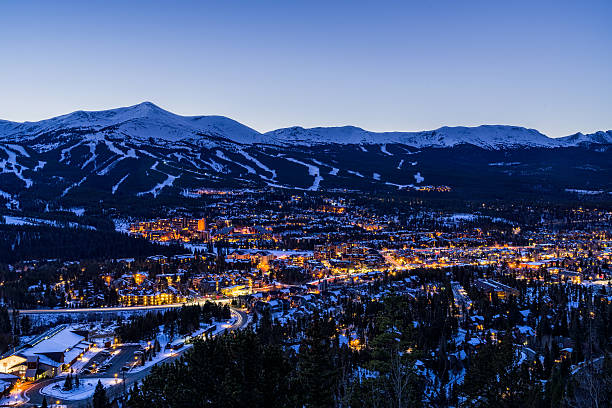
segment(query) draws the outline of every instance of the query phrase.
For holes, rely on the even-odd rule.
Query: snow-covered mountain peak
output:
[[[556,141],[533,129],[528,129],[514,126],[496,125],[484,125],[476,127],[442,127],[432,131],[410,132],[371,132],[352,126],[323,128],[319,127],[306,129],[299,127],[293,127],[265,133],[278,143],[284,143],[288,142],[305,145],[334,143],[339,144],[388,144],[397,143],[417,147],[450,147],[461,144],[471,144],[486,148],[498,148],[526,146],[531,147],[553,147],[557,145]]]
[[[141,119],[145,119],[153,121],[166,121],[170,123],[177,120],[182,117],[165,110],[150,102],[144,102],[136,105],[107,110],[97,111],[77,111],[44,121],[38,122],[60,123],[66,127],[99,128],[120,124],[127,121]]]
[[[584,144],[612,144],[612,129],[607,131],[600,131],[590,134],[584,134],[580,132],[572,135],[560,138],[559,139],[560,142],[567,146],[576,146]]]
[[[218,143],[218,141],[211,142],[207,136],[224,139],[228,141],[244,144],[261,143],[266,141],[260,133],[231,119],[221,116],[181,116],[167,111],[150,102],[144,102],[136,105],[101,111],[79,111],[37,122],[28,122],[20,123],[4,121],[0,122],[0,140],[7,140],[32,139],[44,134],[53,132],[86,134],[99,132],[109,136],[148,140],[149,138],[171,141],[190,140],[204,145]]]
[[[232,119],[222,116],[182,116],[169,112],[150,102],[143,102],[136,105],[101,111],[78,111],[42,121],[18,123],[0,120],[0,141],[32,140],[44,136],[44,144],[51,145],[60,139],[85,138],[102,139],[106,137],[132,139],[146,141],[153,139],[166,142],[188,141],[199,145],[212,147],[227,143],[245,145],[259,144],[308,146],[326,144],[348,145],[353,144],[401,144],[417,148],[432,147],[441,148],[469,144],[487,149],[501,149],[531,147],[564,147],[585,144],[612,144],[612,131],[601,132],[585,135],[581,133],[557,139],[550,138],[535,130],[516,126],[498,125],[485,125],[474,127],[442,127],[436,130],[412,132],[375,132],[352,126],[303,128],[298,126],[274,130],[263,134]]]

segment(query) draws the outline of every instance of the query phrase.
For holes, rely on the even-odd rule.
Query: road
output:
[[[110,362],[110,368],[102,372],[86,375],[80,375],[79,378],[89,378],[93,379],[102,378],[117,378],[121,380],[124,374],[121,370],[126,364],[135,361],[135,352],[141,348],[137,345],[118,346],[119,353],[114,356]],[[124,389],[129,390],[135,382],[140,381],[149,374],[154,366],[150,366],[138,372],[132,373],[127,372],[125,375],[125,384],[121,381],[117,385],[113,385],[107,389],[108,396],[117,396],[123,393]],[[38,406],[42,404],[43,396],[40,391],[46,386],[57,381],[63,381],[62,377],[58,378],[50,379],[35,382],[28,386],[22,386],[23,391],[29,400],[29,405],[33,404]],[[231,308],[232,314],[235,318],[234,323],[217,334],[244,328],[249,324],[249,319],[247,313],[241,310]],[[79,400],[70,400],[54,399],[47,396],[47,400],[49,404],[60,401],[60,404],[75,408],[84,408],[89,406],[89,401],[91,397]],[[169,363],[181,357],[191,347],[183,347],[173,355],[155,364]],[[95,362],[98,367],[104,358],[99,354],[84,367],[91,367]]]
[[[80,375],[79,378],[114,378],[114,373],[121,374],[121,367],[134,359],[134,353],[141,347],[134,345],[127,345],[129,346],[120,347],[118,354],[114,356],[110,362],[111,366],[108,370],[97,374],[87,375]],[[40,391],[41,389],[50,384],[59,381],[63,381],[63,377],[34,382],[25,392],[29,399],[29,403],[38,405],[42,404],[43,396]],[[103,356],[99,354],[88,363],[87,367],[90,367],[94,362],[99,366]],[[48,403],[54,403],[58,400],[48,397],[47,398]],[[60,402],[68,405],[72,402],[59,400]],[[73,401],[72,404],[79,406],[79,401]]]
[[[55,314],[62,313],[60,314],[73,313],[87,313],[124,312],[146,310],[154,310],[174,308],[179,308],[185,305],[201,305],[207,302],[226,303],[230,301],[229,299],[222,299],[200,298],[190,302],[161,305],[137,306],[103,307],[99,308],[93,308],[51,309],[26,309],[18,310],[20,314],[26,314],[30,315],[41,314]]]
[[[409,268],[400,264],[391,256],[390,256],[388,252],[380,250],[379,253],[387,263],[387,264],[391,264],[395,269],[400,270],[406,270]]]

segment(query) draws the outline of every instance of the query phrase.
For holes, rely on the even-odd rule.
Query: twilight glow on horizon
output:
[[[352,125],[375,131],[413,131],[460,125],[505,124],[534,128],[552,137],[612,129],[612,3],[608,1],[520,1],[508,3],[476,1],[403,2],[323,1],[293,2],[208,2],[108,1],[96,3],[71,1],[22,1],[0,3],[0,48],[4,54],[0,68],[0,120],[35,121],[79,110],[99,110],[131,105],[147,100],[180,115],[224,115],[262,132],[289,126],[331,126]]]

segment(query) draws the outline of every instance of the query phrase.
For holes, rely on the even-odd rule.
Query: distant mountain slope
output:
[[[445,127],[433,131],[376,133],[353,127],[320,128],[306,129],[294,127],[262,134],[235,121],[221,116],[178,116],[149,103],[143,103],[131,107],[95,112],[78,112],[38,122],[19,123],[0,121],[0,206],[15,209],[28,205],[59,205],[69,199],[96,202],[123,197],[130,199],[178,196],[194,189],[207,188],[285,188],[312,191],[330,190],[452,192],[468,197],[478,194],[493,196],[512,194],[576,194],[583,190],[607,196],[612,190],[612,132],[600,132],[590,135],[578,134],[558,139],[549,138],[535,130],[509,126]]]
[[[558,147],[559,143],[555,139],[549,138],[535,130],[512,126],[490,125],[484,125],[477,127],[443,127],[434,131],[412,132],[371,132],[355,127],[348,126],[344,127],[318,128],[307,129],[296,127],[281,129],[266,133],[278,143],[292,143],[302,145],[335,143],[342,144],[402,144],[414,147],[450,147],[462,144],[470,144],[480,147],[490,149],[525,147]]]
[[[567,146],[575,146],[583,144],[612,144],[612,129],[607,131],[599,131],[591,134],[587,134],[577,133],[573,135],[568,136],[557,139],[562,145]]]
[[[149,102],[145,102],[134,106],[102,111],[79,111],[58,117],[37,122],[16,123],[5,121],[0,121],[0,140],[31,140],[41,135],[53,132],[70,133],[98,133],[111,136],[123,136],[136,139],[146,140],[150,138],[160,139],[168,141],[191,140],[197,141],[202,139],[202,135],[227,139],[232,142],[247,144],[264,142],[263,136],[258,132],[231,119],[221,116],[181,116],[168,112]]]
[[[399,144],[415,147],[450,147],[462,144],[470,144],[487,149],[498,149],[528,147],[556,147],[573,146],[583,143],[608,144],[612,142],[612,131],[584,135],[580,133],[562,138],[550,138],[535,130],[515,126],[493,125],[484,125],[476,127],[443,127],[435,130],[415,132],[372,132],[354,126],[305,128],[293,127],[275,130],[264,134],[223,116],[181,116],[168,112],[149,102],[132,106],[102,111],[80,111],[37,122],[18,123],[0,120],[0,140],[9,141],[32,140],[42,135],[54,133],[58,137],[74,134],[98,135],[143,140],[151,138],[172,142],[188,140],[199,145],[214,146],[221,142],[245,144],[301,145],[326,144]]]

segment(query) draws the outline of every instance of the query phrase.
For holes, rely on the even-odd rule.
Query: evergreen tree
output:
[[[24,315],[21,319],[21,329],[22,335],[27,335],[30,333],[31,327],[31,321],[28,315]]]
[[[11,333],[12,331],[10,315],[9,314],[8,309],[6,306],[2,306],[1,308],[0,306],[0,332],[7,333]]]
[[[110,404],[104,388],[100,380],[99,380],[96,386],[93,396],[92,402],[93,408],[109,408]]]
[[[69,373],[66,377],[63,388],[64,390],[68,391],[72,389],[72,378],[70,374]]]
[[[129,392],[127,403],[126,405],[131,408],[143,407],[145,405],[137,382],[135,382],[133,387]]]
[[[299,370],[298,379],[299,383],[302,388],[304,405],[309,408],[319,408],[332,407],[335,403],[334,392],[338,378],[338,374],[333,362],[330,338],[325,328],[326,322],[319,318],[315,317],[300,348],[299,359]]]

